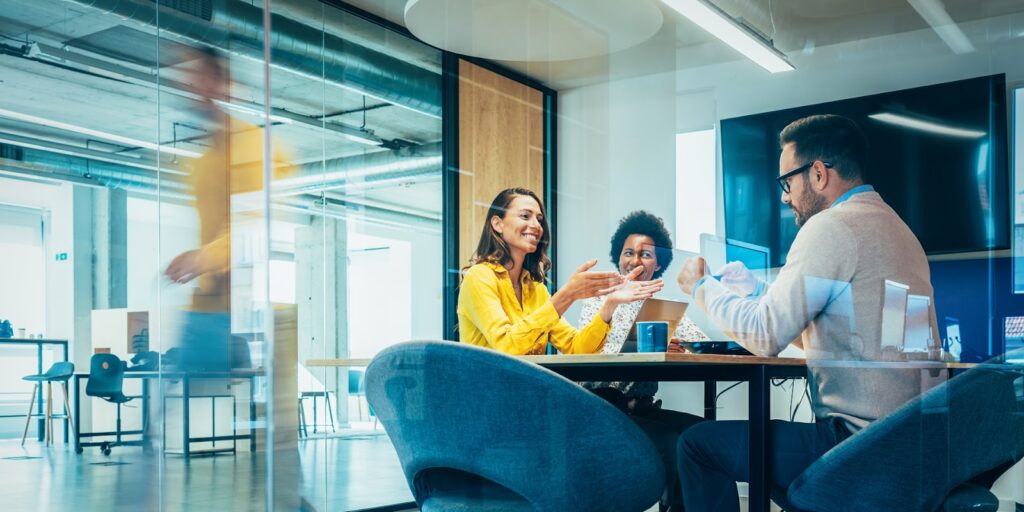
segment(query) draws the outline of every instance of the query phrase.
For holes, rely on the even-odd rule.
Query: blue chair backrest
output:
[[[348,369],[348,393],[352,395],[362,395],[365,391],[364,371],[357,369]]]
[[[53,381],[67,381],[74,374],[74,364],[70,362],[64,361],[54,363],[47,371],[45,374],[48,380]]]
[[[788,489],[788,500],[794,509],[819,512],[899,510],[937,511],[951,490],[995,468],[1020,460],[1024,453],[1024,410],[1020,409],[1013,381],[1020,377],[1019,373],[979,367],[954,378],[913,400],[852,436],[830,451],[804,471]]]
[[[115,354],[94,354],[90,361],[90,372],[86,388],[87,396],[104,397],[110,397],[117,396],[123,393],[123,381],[125,365]]]
[[[430,476],[470,474],[493,482],[527,501],[537,511],[600,510],[629,512],[646,510],[658,500],[664,488],[664,473],[658,453],[645,435],[625,414],[572,382],[541,367],[495,351],[453,342],[409,342],[390,347],[375,357],[366,371],[366,395],[395,447],[416,500],[420,505],[434,492]]]

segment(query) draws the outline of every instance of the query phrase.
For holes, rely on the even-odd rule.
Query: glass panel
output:
[[[319,510],[354,510],[412,501],[394,451],[365,398],[364,368],[307,366],[308,359],[370,358],[388,346],[411,339],[440,337],[442,316],[440,52],[347,12],[326,5],[275,2],[273,26],[279,41],[301,40],[306,44],[277,47],[271,74],[271,119],[276,161],[272,182],[270,296],[295,310],[297,347],[292,364],[295,375],[288,384],[298,392],[298,447],[302,464],[302,497]],[[274,463],[277,474],[291,469]]]

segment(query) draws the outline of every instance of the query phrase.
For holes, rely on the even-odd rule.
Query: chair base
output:
[[[534,507],[523,497],[504,487],[476,475],[453,469],[436,468],[424,472],[417,476],[416,485],[422,492],[418,494],[425,497],[420,505],[421,511],[428,512],[456,511],[473,512],[522,512],[533,511]]]

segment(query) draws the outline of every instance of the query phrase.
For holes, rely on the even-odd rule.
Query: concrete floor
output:
[[[169,511],[213,511],[217,512],[265,510],[266,474],[265,454],[242,451],[234,455],[198,456],[186,460],[179,455],[144,453],[137,447],[115,447],[111,456],[103,457],[97,448],[87,448],[82,455],[75,455],[72,449],[63,443],[48,447],[31,439],[23,449],[18,441],[0,441],[0,509],[7,511]],[[379,431],[318,438],[300,441],[298,457],[278,453],[274,463],[278,489],[299,489],[303,498],[317,511],[343,511],[385,506],[412,501],[395,453],[387,437]],[[275,510],[291,508],[276,506]]]

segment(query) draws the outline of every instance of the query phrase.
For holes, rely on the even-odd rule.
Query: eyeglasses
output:
[[[790,185],[789,178],[810,170],[818,160],[814,160],[776,178],[776,180],[784,193],[789,194],[791,189]],[[826,162],[822,162],[823,166],[827,168],[832,168],[833,164]]]

